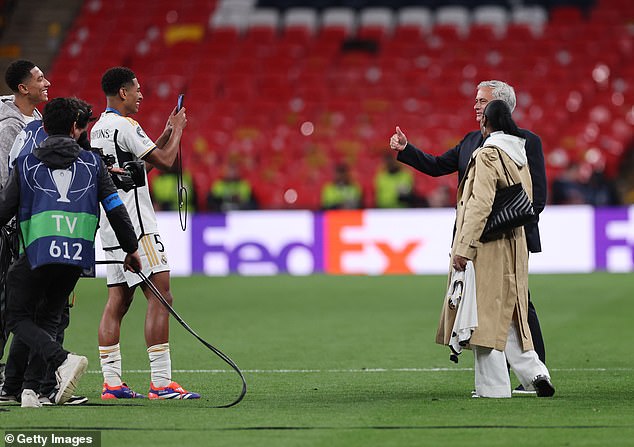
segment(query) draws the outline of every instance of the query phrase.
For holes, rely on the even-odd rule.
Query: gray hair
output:
[[[513,87],[506,83],[502,81],[494,80],[490,80],[486,81],[483,81],[478,84],[477,89],[485,88],[490,88],[492,93],[493,99],[498,99],[504,101],[508,106],[511,112],[515,109],[516,103],[516,97],[515,92]]]

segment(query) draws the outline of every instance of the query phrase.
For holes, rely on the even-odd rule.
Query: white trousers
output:
[[[532,389],[532,382],[536,376],[541,375],[550,376],[547,368],[539,359],[535,350],[523,351],[518,334],[517,324],[513,321],[510,326],[506,346],[504,351],[478,346],[472,346],[475,360],[475,386],[476,394],[481,397],[500,398],[511,398],[511,384],[507,368],[507,362],[523,386],[527,389]]]

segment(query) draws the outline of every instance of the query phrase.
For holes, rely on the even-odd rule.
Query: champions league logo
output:
[[[93,180],[93,174],[95,163],[88,163],[79,158],[68,169],[61,169],[51,170],[38,160],[31,157],[25,157],[22,168],[25,173],[26,184],[33,191],[37,191],[42,192],[50,197],[55,198],[57,202],[67,203],[74,202],[81,199],[91,188],[95,187]],[[29,160],[31,163],[35,160],[35,164],[29,164]]]
[[[72,168],[67,170],[60,169],[51,171],[51,177],[57,189],[60,196],[57,200],[59,202],[70,202],[67,196],[72,180],[72,174],[74,174]]]

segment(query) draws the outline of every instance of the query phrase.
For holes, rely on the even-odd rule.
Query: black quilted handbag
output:
[[[510,175],[506,167],[502,155],[498,152],[508,182],[510,186],[503,188],[497,190],[495,196],[491,212],[488,218],[479,241],[486,242],[498,239],[508,232],[513,229],[535,221],[536,215],[531,201],[521,183],[512,183]]]

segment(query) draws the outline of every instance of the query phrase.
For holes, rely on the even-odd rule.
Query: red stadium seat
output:
[[[418,6],[382,5],[375,1],[357,3],[379,5],[380,9],[290,7],[276,11],[242,7],[248,2],[219,2],[200,0],[178,4],[165,0],[155,2],[91,2],[84,4],[49,73],[58,95],[79,95],[95,104],[104,104],[99,85],[103,71],[111,65],[128,65],[138,73],[145,97],[139,118],[147,132],[154,136],[161,132],[177,92],[185,91],[190,124],[186,132],[196,149],[192,156],[196,189],[204,193],[221,163],[232,157],[240,157],[262,168],[248,171],[254,179],[274,173],[281,180],[259,182],[254,188],[264,207],[319,207],[318,188],[302,179],[325,180],[313,171],[330,171],[320,160],[356,161],[359,175],[369,196],[372,192],[371,178],[395,124],[402,127],[414,143],[438,154],[457,142],[464,133],[475,128],[472,107],[477,81],[484,79],[503,79],[515,86],[518,97],[517,117],[521,124],[540,134],[546,151],[562,148],[570,157],[582,156],[593,145],[599,146],[611,167],[632,138],[630,110],[634,99],[633,45],[624,23],[634,4],[629,0],[598,0],[586,19],[578,7],[554,6],[550,15],[539,5],[514,5],[510,10],[488,5],[468,8],[443,5],[433,10]],[[199,24],[204,28],[203,37],[170,45],[165,31],[178,24]],[[375,51],[351,46],[347,40],[356,38],[378,41]],[[417,190],[432,192],[439,184],[417,175]],[[127,13],[117,29],[112,29],[102,17],[120,15],[124,7]],[[597,124],[601,137],[589,142],[588,127]],[[598,115],[587,112],[606,109],[610,120],[595,123]],[[285,202],[284,192],[292,186],[298,195],[294,202]],[[105,45],[116,36],[118,45]],[[506,29],[506,35],[497,35],[497,29]],[[125,27],[130,34],[117,33]]]

